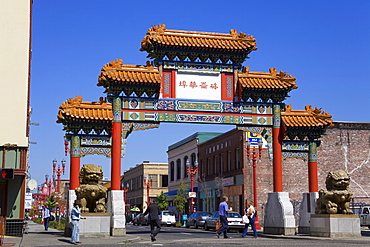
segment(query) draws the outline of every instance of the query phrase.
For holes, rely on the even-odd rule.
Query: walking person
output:
[[[80,209],[81,203],[79,200],[75,200],[74,205],[74,206],[71,211],[71,224],[72,228],[71,243],[75,245],[76,245],[79,243],[81,243],[79,239],[79,220],[82,219],[87,219],[80,215]]]
[[[219,205],[219,215],[220,221],[222,226],[216,231],[216,235],[218,239],[219,238],[222,232],[224,234],[224,238],[232,238],[227,235],[228,226],[227,213],[227,212],[232,210],[229,210],[227,202],[228,202],[228,198],[227,196],[223,196],[222,200],[223,200]]]
[[[244,210],[245,215],[247,215],[249,219],[249,223],[245,223],[245,227],[243,232],[241,236],[242,237],[244,238],[247,234],[249,225],[251,225],[251,227],[253,231],[253,237],[256,238],[258,237],[255,225],[255,212],[256,212],[252,201],[248,201],[250,202],[247,202],[247,206]]]
[[[150,204],[144,213],[144,215],[145,215],[149,213],[149,218],[151,233],[150,237],[152,242],[156,241],[156,235],[160,232],[161,228],[161,223],[159,219],[160,210],[159,206],[155,203],[154,199],[150,199],[151,203]]]
[[[42,213],[42,217],[44,224],[45,231],[48,231],[50,216],[51,216],[50,211],[50,209],[46,206],[48,205],[43,205]]]

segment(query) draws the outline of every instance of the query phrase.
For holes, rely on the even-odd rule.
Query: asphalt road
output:
[[[363,237],[359,239],[340,239],[300,237],[290,238],[279,236],[273,238],[267,237],[260,237],[256,239],[252,238],[252,235],[249,235],[245,238],[240,238],[241,233],[232,232],[227,235],[233,238],[229,239],[217,238],[214,231],[206,231],[200,228],[200,229],[172,227],[163,227],[161,232],[157,235],[157,241],[152,243],[150,241],[150,233],[149,226],[134,226],[129,224],[127,227],[127,233],[133,235],[140,237],[142,240],[135,243],[126,243],[127,246],[209,246],[370,246],[370,231],[364,228]]]
[[[203,229],[199,229],[179,227],[163,227],[157,238],[157,242],[151,242],[149,226],[135,226],[130,224],[126,225],[127,235],[123,236],[95,237],[83,237],[79,240],[83,241],[79,246],[99,247],[124,246],[134,247],[139,246],[189,246],[193,247],[200,246],[214,246],[218,247],[233,246],[305,246],[316,246],[320,247],[331,246],[370,246],[370,230],[367,228],[362,228],[362,237],[354,238],[340,238],[335,239],[314,237],[307,235],[284,236],[270,235],[265,235],[260,232],[257,239],[252,238],[251,232],[246,238],[241,238],[239,233],[234,232],[227,234],[233,238],[229,239],[217,238],[214,231],[206,231]],[[64,246],[71,246],[69,237],[64,236],[63,232],[54,229],[44,230],[42,225],[31,222],[29,222],[30,232],[22,237],[24,238],[18,238],[6,237],[4,246],[28,247],[43,246],[53,246],[57,247]]]

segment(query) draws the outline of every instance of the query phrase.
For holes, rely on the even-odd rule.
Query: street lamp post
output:
[[[253,194],[254,206],[257,210],[258,201],[257,203],[257,158],[261,159],[262,153],[262,148],[263,144],[262,139],[259,139],[258,144],[258,153],[257,155],[256,148],[257,147],[253,147],[252,150],[253,150],[251,155],[250,151],[251,147],[251,143],[248,138],[246,142],[247,150],[247,155],[248,159],[251,158],[253,163]],[[256,229],[260,230],[261,228],[261,226],[258,220],[258,215],[255,220],[255,225]]]
[[[124,205],[128,204],[127,203],[127,193],[129,189],[129,185],[127,182],[126,187],[122,187],[122,189],[124,193]]]
[[[60,168],[60,164],[58,164],[58,169],[56,169],[57,160],[55,159],[52,161],[53,165],[53,177],[55,177],[55,172],[57,175],[57,185],[56,192],[60,193],[60,177],[62,172],[64,176],[65,169],[65,167],[66,161],[64,159],[61,161],[62,165],[62,169]]]
[[[46,179],[45,183],[48,187],[48,194],[49,198],[51,194],[51,186],[53,183],[52,179],[51,178],[49,182],[49,176],[47,173],[45,176],[45,181]]]
[[[143,179],[144,181],[144,186],[148,187],[147,188],[147,204],[149,207],[150,203],[150,188],[152,185],[152,178],[153,180],[152,176],[149,177],[149,181],[148,182],[145,175]]]
[[[191,182],[191,192],[194,192],[194,176],[196,175],[198,168],[198,163],[199,162],[195,161],[193,166],[190,166],[189,158],[186,163],[187,171],[187,172],[190,176]],[[195,204],[194,200],[195,200],[193,196],[192,195],[191,200],[190,213],[193,213],[194,209],[194,204]]]

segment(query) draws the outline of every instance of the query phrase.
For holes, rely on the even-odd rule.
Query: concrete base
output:
[[[264,212],[264,222],[263,233],[267,234],[284,235],[295,235],[296,228],[295,225],[295,221],[293,213],[293,207],[290,201],[288,192],[275,192],[268,194],[268,200]]]
[[[304,193],[303,196],[302,202],[300,206],[299,222],[298,231],[299,234],[310,234],[310,225],[311,215],[316,213],[315,212],[316,207],[316,203],[318,196],[318,192],[313,192],[309,193]]]
[[[71,226],[70,223],[70,217],[71,211],[73,207],[73,204],[74,202],[77,198],[75,191],[76,190],[69,190],[68,195],[68,199],[66,207],[65,228],[64,234],[66,237],[70,237],[72,232]]]
[[[331,214],[312,214],[311,217],[310,228],[311,226],[311,235],[314,236],[336,238],[361,237],[360,219],[358,215]]]
[[[107,211],[111,214],[110,225],[110,235],[113,236],[121,236],[126,234],[126,225],[125,227],[126,219],[125,215],[124,198],[124,194],[122,190],[116,190],[112,191],[108,191],[108,204]]]
[[[83,213],[82,216],[87,218],[79,221],[80,232],[80,236],[85,237],[100,237],[109,236],[110,234],[110,214],[108,213]]]

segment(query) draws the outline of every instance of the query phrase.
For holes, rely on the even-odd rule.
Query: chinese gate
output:
[[[283,72],[278,72],[273,68],[268,72],[254,72],[241,65],[248,57],[249,53],[256,49],[256,40],[251,36],[231,30],[229,34],[186,31],[176,30],[168,30],[165,25],[158,25],[149,29],[141,44],[141,51],[146,51],[153,61],[143,66],[123,64],[122,59],[116,59],[102,68],[97,85],[104,87],[110,104],[101,99],[100,102],[83,102],[81,96],[70,100],[62,104],[58,117],[58,122],[63,123],[71,144],[71,191],[79,186],[78,177],[81,156],[88,154],[104,154],[111,158],[111,185],[112,193],[120,191],[121,159],[127,137],[133,130],[155,128],[162,122],[186,123],[223,124],[235,125],[240,129],[258,134],[264,133],[268,143],[270,156],[273,161],[273,184],[274,192],[283,192],[282,181],[282,171],[283,149],[293,157],[306,157],[305,153],[310,153],[310,192],[317,192],[316,141],[331,123],[330,115],[307,107],[305,112],[295,112],[283,103],[290,91],[297,88],[295,78]],[[297,124],[297,117],[311,117],[309,122],[304,121],[308,126]],[[298,137],[311,148],[303,145],[303,150],[297,150],[296,146]],[[112,216],[113,228],[125,228]],[[80,110],[83,108],[91,108],[90,114]],[[291,142],[286,142],[283,146],[283,138],[291,138]],[[307,133],[316,133],[315,137]]]

